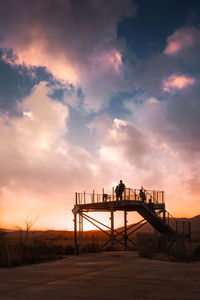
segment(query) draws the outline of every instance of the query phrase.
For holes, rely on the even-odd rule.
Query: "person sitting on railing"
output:
[[[145,202],[146,198],[146,197],[143,187],[141,187],[139,194],[140,199],[141,197],[142,202]]]
[[[120,182],[118,186],[117,186],[115,190],[117,201],[120,199],[121,201],[122,199],[122,194],[123,194],[125,190],[125,186],[123,182],[122,181],[121,179]]]

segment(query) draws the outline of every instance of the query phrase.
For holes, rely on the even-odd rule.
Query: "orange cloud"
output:
[[[56,16],[55,11],[54,1],[49,1],[48,6],[45,1],[33,2],[31,11],[28,3],[27,6],[23,0],[18,1],[22,4],[11,5],[12,17],[8,22],[7,17],[7,6],[1,8],[0,17],[0,34],[2,38],[0,41],[0,47],[4,53],[3,58],[6,62],[12,65],[23,65],[30,69],[34,67],[43,67],[52,74],[54,78],[64,83],[68,82],[74,86],[75,90],[81,87],[84,95],[84,102],[88,109],[98,110],[105,106],[108,102],[111,95],[117,91],[126,91],[128,85],[124,77],[124,68],[122,60],[122,52],[124,49],[124,43],[117,36],[117,24],[121,20],[121,16],[133,16],[135,13],[135,8],[130,0],[122,1],[117,1],[113,10],[113,3],[104,0],[94,3],[89,1],[86,6],[70,0],[56,2]],[[23,6],[23,13],[18,8]],[[75,97],[70,102],[76,103]],[[13,53],[13,57],[10,56],[10,49]],[[28,14],[28,18],[24,17]]]
[[[170,93],[175,91],[176,90],[180,90],[194,84],[195,83],[195,79],[184,75],[180,75],[174,74],[163,80],[162,85],[163,90]]]
[[[111,51],[108,55],[108,60],[113,67],[116,71],[119,71],[119,69],[122,64],[122,56],[120,52],[115,49]]]
[[[174,32],[174,34],[167,38],[167,46],[164,51],[165,54],[170,55],[174,55],[178,53],[183,50],[185,50],[192,47],[195,43],[194,34],[194,30],[196,29],[186,28],[182,28],[178,30]]]
[[[160,102],[156,99],[157,98],[151,97],[149,99],[148,97],[148,102],[152,104],[156,104]]]

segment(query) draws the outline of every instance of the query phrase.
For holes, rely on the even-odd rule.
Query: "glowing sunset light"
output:
[[[100,69],[107,71],[108,71],[110,67],[112,69],[116,72],[120,71],[120,67],[122,66],[122,57],[121,53],[117,50],[116,49],[112,49],[112,50],[105,52],[103,51],[91,57],[91,59],[94,65],[95,65]]]
[[[182,48],[182,46],[180,42],[178,41],[171,41],[166,48],[164,52],[165,54],[169,54],[169,55],[178,53]]]
[[[6,54],[5,49],[3,57],[6,62],[14,66],[19,65],[26,65],[29,69],[36,67],[45,66],[57,79],[65,82],[68,81],[74,84],[77,84],[79,75],[78,70],[74,65],[73,67],[67,54],[61,52],[55,63],[55,53],[48,50],[49,46],[43,38],[42,36],[39,42],[41,32],[39,33],[37,39],[32,41],[26,48],[24,45],[17,44],[15,50],[14,56],[11,58]],[[8,40],[7,48],[12,47],[12,42]]]
[[[194,44],[193,30],[192,30],[189,28],[182,28],[174,33],[174,34],[167,39],[168,44],[164,51],[165,54],[170,55],[174,55],[181,51],[192,47]]]
[[[164,190],[166,194],[166,205],[173,216],[192,217],[200,212],[200,184],[199,180],[200,166],[200,130],[200,96],[199,74],[200,32],[198,16],[196,21],[189,20],[191,11],[198,11],[193,5],[195,1],[181,1],[181,10],[174,9],[175,1],[156,1],[156,7],[149,1],[118,0],[114,1],[79,1],[67,0],[63,1],[47,0],[25,1],[1,0],[0,19],[0,160],[1,169],[0,178],[0,228],[8,228],[23,227],[25,219],[29,213],[39,218],[32,229],[73,229],[73,216],[72,211],[75,201],[75,193],[80,191],[102,193],[102,187],[108,195],[121,179],[127,187],[136,188],[143,187],[150,190]],[[135,222],[138,217],[133,214],[127,222]],[[109,217],[102,215],[102,220],[109,225]],[[115,220],[117,226],[121,226],[122,216]]]
[[[154,103],[159,103],[159,102],[156,98],[152,97],[148,99],[149,103],[153,104]]]
[[[23,114],[24,117],[32,119],[33,117],[33,113],[29,111],[24,111]]]
[[[117,129],[123,126],[126,126],[127,125],[126,121],[119,119],[115,118],[113,121],[114,127],[115,128]]]
[[[187,76],[174,74],[163,80],[162,84],[163,88],[164,91],[169,92],[169,93],[174,91],[175,90],[180,90],[184,88],[194,84],[196,79],[188,77]]]
[[[116,50],[114,50],[109,54],[108,59],[109,59],[111,64],[117,72],[118,69],[119,71],[119,69],[122,64],[122,57],[120,52]]]

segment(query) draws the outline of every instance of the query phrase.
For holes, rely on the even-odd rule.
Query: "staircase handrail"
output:
[[[178,221],[173,215],[169,213],[170,212],[165,209],[165,211],[168,215],[169,217],[170,215],[170,218],[178,222]]]
[[[176,232],[178,235],[178,224],[184,223],[182,224],[188,224],[188,235],[190,238],[191,234],[191,230],[190,228],[191,224],[190,226],[191,222],[189,221],[184,221],[178,220],[171,214],[166,210],[164,211],[167,212],[168,216],[168,225],[169,223],[169,218],[170,216],[171,220],[175,221],[176,225]],[[186,229],[184,225],[182,232],[185,236],[185,229]]]
[[[144,193],[145,192],[151,197],[153,196],[147,191],[149,190],[144,189]]]
[[[135,196],[139,197],[140,196],[136,193],[137,189],[129,188],[135,195]]]

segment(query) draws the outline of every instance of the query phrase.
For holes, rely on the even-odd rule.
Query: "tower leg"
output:
[[[125,209],[124,214],[124,239],[125,247],[125,251],[127,251],[127,212]]]
[[[163,221],[166,222],[166,213],[164,209],[163,212]]]
[[[188,222],[188,237],[191,238],[191,222]]]
[[[82,251],[83,245],[83,218],[81,214],[79,214],[79,253],[83,252]]]
[[[111,214],[111,219],[110,217],[111,221],[111,249],[113,252],[114,248],[114,213],[112,209]]]
[[[77,213],[74,213],[74,255],[78,255],[78,251],[77,236]]]

